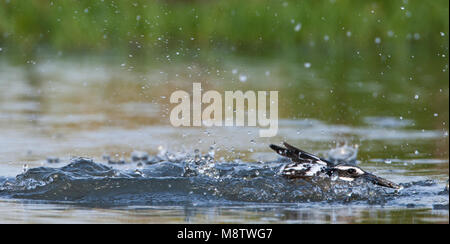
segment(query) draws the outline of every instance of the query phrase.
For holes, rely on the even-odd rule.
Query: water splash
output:
[[[299,203],[324,201],[329,202],[340,202],[365,201],[371,204],[376,203],[384,203],[393,196],[391,192],[372,185],[334,181],[330,179],[289,180],[282,177],[278,174],[285,161],[250,163],[237,160],[232,162],[214,160],[214,148],[212,147],[207,154],[202,154],[196,149],[193,154],[185,153],[171,153],[162,148],[156,156],[150,157],[146,165],[139,162],[135,169],[121,170],[95,162],[90,159],[82,158],[73,159],[71,163],[61,168],[38,167],[29,169],[14,179],[5,179],[0,186],[0,196],[8,198],[30,199],[102,206],[129,205],[168,205],[178,205],[193,204],[197,205],[220,204],[234,204],[246,202],[279,203]]]

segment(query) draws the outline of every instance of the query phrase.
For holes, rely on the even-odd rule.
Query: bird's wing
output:
[[[287,157],[291,159],[292,161],[302,163],[315,163],[319,164],[332,165],[331,163],[324,159],[318,157],[310,153],[306,152],[291,145],[285,142],[283,144],[286,148],[271,144],[270,148],[277,152],[279,155]]]

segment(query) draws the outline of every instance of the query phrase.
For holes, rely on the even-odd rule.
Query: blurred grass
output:
[[[338,0],[315,1],[213,0],[120,1],[102,0],[83,1],[73,0],[64,1],[38,0],[22,1],[0,0],[0,56],[21,64],[33,62],[41,56],[84,57],[97,56],[114,57],[130,66],[143,66],[151,62],[163,64],[179,60],[185,60],[204,63],[209,66],[221,65],[234,59],[220,60],[228,56],[237,56],[245,59],[247,64],[269,60],[273,63],[279,60],[285,77],[294,77],[298,81],[304,80],[304,72],[296,72],[306,62],[312,63],[314,69],[320,72],[320,76],[331,82],[324,89],[334,91],[335,100],[331,109],[339,113],[341,120],[352,120],[356,113],[347,107],[358,96],[349,94],[349,88],[361,80],[382,83],[382,94],[407,94],[412,97],[420,88],[423,94],[448,94],[448,66],[449,2],[445,0],[422,1],[416,0],[393,1],[389,0],[372,1]],[[308,89],[303,82],[296,82],[290,90],[292,97],[298,97],[298,92]],[[382,99],[369,99],[371,103],[363,106],[389,107],[393,104]],[[435,96],[430,95],[428,104],[441,104],[448,110],[448,99],[436,101]],[[406,107],[390,107],[392,114],[400,114]],[[325,103],[319,107],[327,107],[330,98],[318,100]],[[407,111],[423,109],[412,105]],[[448,112],[443,110],[445,121],[448,121]],[[356,101],[365,101],[363,96]]]
[[[413,128],[448,130],[449,118],[449,78],[448,73],[449,37],[449,0],[422,1],[418,0],[324,0],[320,1],[266,0],[175,0],[157,1],[63,0],[0,0],[0,58],[19,64],[33,64],[43,56],[68,58],[81,57],[82,63],[89,59],[102,63],[116,60],[125,66],[113,66],[127,71],[129,67],[146,66],[150,63],[159,70],[180,74],[187,73],[185,64],[197,63],[199,73],[182,78],[188,89],[191,85],[190,78],[197,81],[204,70],[202,79],[208,81],[218,78],[220,85],[232,89],[277,89],[284,95],[279,104],[281,118],[317,118],[326,122],[359,125],[366,116],[388,116],[415,120]],[[246,83],[234,82],[230,72],[234,68],[250,76]],[[106,89],[105,98],[124,96],[123,100],[130,100],[126,92]],[[161,89],[176,89],[167,85],[150,90],[149,99],[162,96]],[[40,83],[31,65],[26,65],[31,83]],[[436,155],[448,157],[448,135],[443,146]],[[135,85],[138,89],[150,81],[140,79]],[[129,87],[128,80],[117,80],[121,87]],[[222,76],[214,77],[214,70],[220,70]],[[141,98],[134,89],[129,95]],[[305,62],[312,64],[311,69],[304,66]],[[183,68],[176,69],[181,62]],[[270,70],[270,77],[264,74]]]
[[[444,122],[434,127],[448,127],[448,108],[449,0],[435,0],[431,1],[409,0],[396,1],[388,0],[371,1],[343,0],[306,1],[280,0],[211,0],[121,1],[101,0],[79,1],[34,0],[24,1],[0,0],[0,57],[19,64],[33,63],[42,56],[59,57],[107,57],[100,62],[115,60],[130,67],[145,66],[152,62],[154,66],[169,64],[176,61],[186,62],[197,62],[205,66],[219,69],[228,63],[241,60],[242,68],[265,62],[280,66],[280,77],[285,77],[285,83],[295,82],[289,85],[285,95],[292,98],[284,106],[287,114],[291,115],[300,112],[325,113],[319,117],[326,118],[335,113],[341,122],[352,122],[363,108],[384,110],[387,115],[418,113],[421,126],[430,123],[429,119],[437,110]],[[374,98],[369,98],[364,94],[352,94],[350,90],[362,81],[383,87],[373,92]],[[428,109],[413,103],[407,106],[401,106],[392,101],[401,94],[410,98],[420,92],[424,104],[433,108]],[[314,70],[319,73],[316,78],[328,80],[327,86],[314,79],[313,83],[304,82],[306,77],[303,66],[305,62],[311,63]],[[299,92],[305,95],[307,101],[313,101],[310,106],[296,104]],[[308,93],[314,84],[321,87],[320,94]]]
[[[244,56],[276,56],[291,57],[295,60],[304,61],[315,59],[330,64],[350,61],[359,53],[364,56],[367,62],[373,64],[377,63],[403,66],[410,57],[414,56],[425,62],[438,58],[437,53],[448,54],[449,6],[448,0],[420,1],[353,1],[349,0],[329,1],[261,1],[257,0],[241,1],[236,0],[192,1],[146,1],[142,0],[128,1],[112,1],[108,0],[80,1],[73,0],[63,1],[38,0],[22,1],[0,0],[0,45],[4,53],[29,59],[40,53],[107,55],[148,57],[167,56],[176,56],[176,52],[185,57],[196,57],[200,55],[218,51]],[[389,55],[380,62],[380,53]],[[302,29],[295,31],[295,27],[300,24]],[[375,38],[379,38],[380,43],[375,43]]]

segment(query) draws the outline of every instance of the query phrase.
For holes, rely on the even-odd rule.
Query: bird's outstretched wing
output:
[[[272,144],[271,143],[270,148],[277,152],[279,155],[284,156],[290,158],[293,162],[304,163],[315,163],[323,165],[332,165],[332,163],[327,161],[327,160],[317,157],[317,156],[297,148],[285,142],[283,144],[286,148]]]

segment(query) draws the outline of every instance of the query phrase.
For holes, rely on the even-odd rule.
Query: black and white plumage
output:
[[[309,177],[320,176],[327,173],[327,169],[330,164],[329,162],[314,155],[306,152],[300,149],[294,147],[287,143],[283,144],[286,148],[271,144],[270,147],[280,155],[284,156],[291,159],[292,163],[286,164],[281,170],[281,174],[286,177],[291,178],[296,178]]]
[[[397,189],[401,188],[399,185],[365,171],[360,168],[353,165],[342,163],[335,165],[331,162],[310,153],[304,151],[285,142],[282,144],[286,147],[283,147],[271,144],[270,147],[280,155],[289,158],[292,162],[285,165],[281,170],[281,175],[285,177],[293,179],[298,178],[325,177],[330,177],[334,176],[338,179],[344,181],[353,181],[357,179],[365,180],[381,186],[393,188]]]

